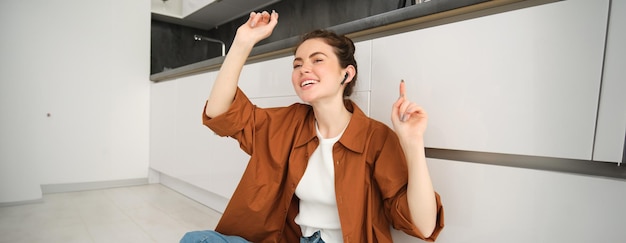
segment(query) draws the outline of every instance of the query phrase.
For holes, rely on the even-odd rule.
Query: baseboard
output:
[[[159,183],[171,189],[180,193],[185,196],[221,213],[223,213],[228,203],[229,199],[207,190],[177,178],[159,172]]]
[[[58,193],[71,192],[103,189],[119,187],[144,185],[148,184],[148,178],[137,178],[135,179],[130,179],[107,181],[90,182],[74,183],[50,184],[45,185],[41,185],[42,194]]]
[[[11,202],[0,202],[0,208],[5,207],[18,206],[30,204],[34,204],[41,203],[43,202],[43,198],[39,198],[41,199],[28,200]]]

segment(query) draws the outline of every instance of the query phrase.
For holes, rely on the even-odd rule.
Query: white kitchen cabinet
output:
[[[387,122],[389,107],[398,95],[398,84],[401,79],[406,80],[408,97],[426,108],[429,114],[429,125],[426,136],[426,146],[433,148],[592,160],[592,154],[602,73],[609,1],[594,1],[572,0],[542,5],[384,37],[373,40],[372,67],[372,101],[372,116]]]

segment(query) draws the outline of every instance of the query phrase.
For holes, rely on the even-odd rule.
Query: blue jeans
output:
[[[301,237],[300,242],[301,243],[326,243],[321,239],[321,235],[319,230],[312,235],[308,237]]]
[[[237,236],[227,236],[212,230],[206,230],[204,231],[195,231],[186,233],[180,241],[180,243],[248,243],[250,242],[241,237]],[[325,243],[321,238],[320,232],[319,231],[308,237],[303,237],[300,239],[300,243]]]
[[[195,231],[186,233],[180,241],[180,243],[248,243],[250,242],[241,237],[237,236],[227,236],[212,230],[206,230],[204,231]]]

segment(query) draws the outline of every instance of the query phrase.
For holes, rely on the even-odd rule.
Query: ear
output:
[[[345,73],[344,80],[342,83],[347,83],[351,82],[356,73],[356,70],[353,65],[348,65],[344,70]]]

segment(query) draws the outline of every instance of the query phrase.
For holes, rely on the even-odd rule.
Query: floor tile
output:
[[[135,223],[131,221],[123,221],[121,222],[103,224],[91,225],[87,225],[87,229],[89,233],[93,238],[95,243],[109,243],[113,242],[120,243],[127,243],[147,242],[157,242],[153,239]]]
[[[148,242],[178,242],[185,232],[199,230],[214,229],[219,219],[221,214],[166,187],[159,184],[146,185],[77,192],[48,194],[44,195],[41,203],[37,203],[6,207],[0,207],[0,243],[41,242],[80,242],[84,243],[99,242]]]

